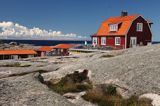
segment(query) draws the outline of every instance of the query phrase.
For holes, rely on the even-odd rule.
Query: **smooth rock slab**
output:
[[[57,94],[52,91],[46,86],[41,83],[35,78],[35,74],[30,74],[26,75],[17,77],[12,77],[8,78],[0,79],[0,106],[75,106],[65,98]]]

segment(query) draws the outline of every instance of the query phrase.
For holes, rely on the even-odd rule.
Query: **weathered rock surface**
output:
[[[74,106],[74,105],[63,97],[57,94],[52,91],[46,86],[41,83],[35,78],[35,74],[30,74],[26,75],[18,77],[12,77],[8,78],[0,79],[0,106]]]
[[[81,96],[82,96],[87,92],[81,92],[79,93],[67,93],[63,95],[65,97],[70,101],[78,106],[98,106],[95,104],[93,104],[84,100]]]
[[[86,69],[90,71],[89,77],[93,84],[104,84],[111,83],[115,85],[119,88],[118,92],[124,96],[129,96],[135,94],[139,95],[149,93],[160,94],[160,83],[159,85],[160,79],[160,45],[153,45],[153,46],[133,48],[133,49],[122,50],[114,51],[109,51],[105,53],[97,52],[96,53],[80,54],[68,57],[63,57],[63,59],[59,59],[59,57],[46,57],[43,59],[39,58],[22,60],[22,61],[9,60],[5,61],[0,61],[0,66],[6,64],[11,64],[15,62],[19,62],[23,65],[28,64],[32,66],[26,67],[0,67],[0,105],[5,106],[11,105],[12,106],[30,105],[35,106],[46,106],[44,105],[51,106],[68,106],[66,105],[72,106],[73,104],[68,101],[63,97],[49,90],[45,85],[41,84],[38,80],[34,78],[34,74],[28,74],[30,73],[34,73],[38,70],[44,70],[42,74],[45,81],[53,80],[57,81],[60,78],[64,77],[65,75],[73,73],[72,72]],[[88,102],[81,100],[76,99],[76,101],[72,101],[76,105],[82,104],[87,106]]]
[[[91,55],[89,54],[81,58],[76,62],[70,63],[65,63],[63,67],[62,67],[57,71],[43,74],[44,78],[52,77],[52,79],[57,78],[63,77],[67,74],[71,73],[76,70],[82,69],[86,69],[91,70],[92,74],[92,76],[91,80],[92,80],[94,84],[98,84],[105,83],[111,79],[116,80],[115,83],[116,85],[121,87],[123,88],[127,87],[128,91],[126,92],[131,95],[135,94],[140,95],[146,93],[146,92],[160,94],[160,83],[159,85],[160,79],[160,45],[153,45],[151,46],[143,47],[139,47],[120,51],[105,53],[95,53]],[[112,57],[102,56],[107,54],[115,55]]]
[[[44,63],[46,62],[42,63],[44,62],[38,62],[24,61],[8,60],[2,60],[4,61],[0,61],[0,79],[3,78],[14,76],[19,76],[35,72],[44,72],[57,71],[55,70],[59,69],[60,66],[58,64],[46,63],[48,62]],[[17,64],[20,64],[20,66],[13,66]],[[8,66],[5,66],[6,65]]]

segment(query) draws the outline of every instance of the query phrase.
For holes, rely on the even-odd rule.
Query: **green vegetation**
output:
[[[148,99],[144,98],[143,99],[139,99],[137,96],[133,96],[127,99],[123,99],[122,96],[117,93],[117,89],[116,86],[103,84],[101,85],[97,85],[93,87],[93,86],[89,79],[87,75],[88,75],[88,70],[84,70],[84,71],[80,73],[78,72],[77,71],[72,74],[69,74],[64,77],[59,81],[55,83],[55,81],[53,81],[45,82],[49,88],[50,88],[56,92],[62,95],[66,93],[73,92],[79,92],[86,91],[86,94],[82,96],[83,99],[90,102],[97,104],[99,106],[152,106],[151,103],[152,101]]]
[[[52,85],[48,86],[56,92],[60,94],[64,94],[70,92],[79,92],[87,90],[92,88],[92,85],[88,84],[79,84],[81,83],[73,84],[67,84],[60,83],[56,84],[51,86]]]
[[[138,96],[132,96],[128,99],[124,100],[121,101],[121,105],[119,106],[152,106],[151,102],[153,102],[149,99],[145,98],[139,99]]]
[[[93,89],[89,90],[88,90],[86,94],[82,96],[83,99],[91,102],[94,103],[98,104],[100,106],[152,106],[151,104],[151,100],[147,99],[142,99],[138,100],[140,99],[136,96],[133,96],[128,99],[124,99],[119,95],[118,95],[116,91],[116,87],[115,87],[111,85],[107,86],[106,88],[102,86],[99,86]]]
[[[111,85],[108,85],[106,89],[107,89],[106,94],[111,95],[116,95],[117,94],[116,87]]]
[[[52,82],[48,82],[47,84],[49,88],[50,88],[58,93],[63,94],[70,92],[78,92],[85,91],[89,89],[92,89],[92,83],[90,82],[88,76],[87,78],[88,70],[85,70],[81,73],[77,72],[77,71],[72,74],[69,74],[62,78],[58,83],[54,84]]]

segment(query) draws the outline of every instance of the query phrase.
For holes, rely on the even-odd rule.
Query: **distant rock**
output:
[[[9,45],[18,45],[18,43],[16,42],[10,42]]]

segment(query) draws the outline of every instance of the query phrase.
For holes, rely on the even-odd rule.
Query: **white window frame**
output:
[[[142,32],[143,30],[143,23],[137,23],[137,24],[136,28],[137,32]]]
[[[101,45],[106,45],[106,37],[101,37]]]
[[[98,43],[98,38],[97,37],[93,37],[92,43],[93,45],[97,45]]]
[[[120,45],[121,43],[121,38],[119,37],[115,37],[115,45]]]
[[[118,24],[111,24],[109,25],[110,31],[117,31],[118,29]]]

